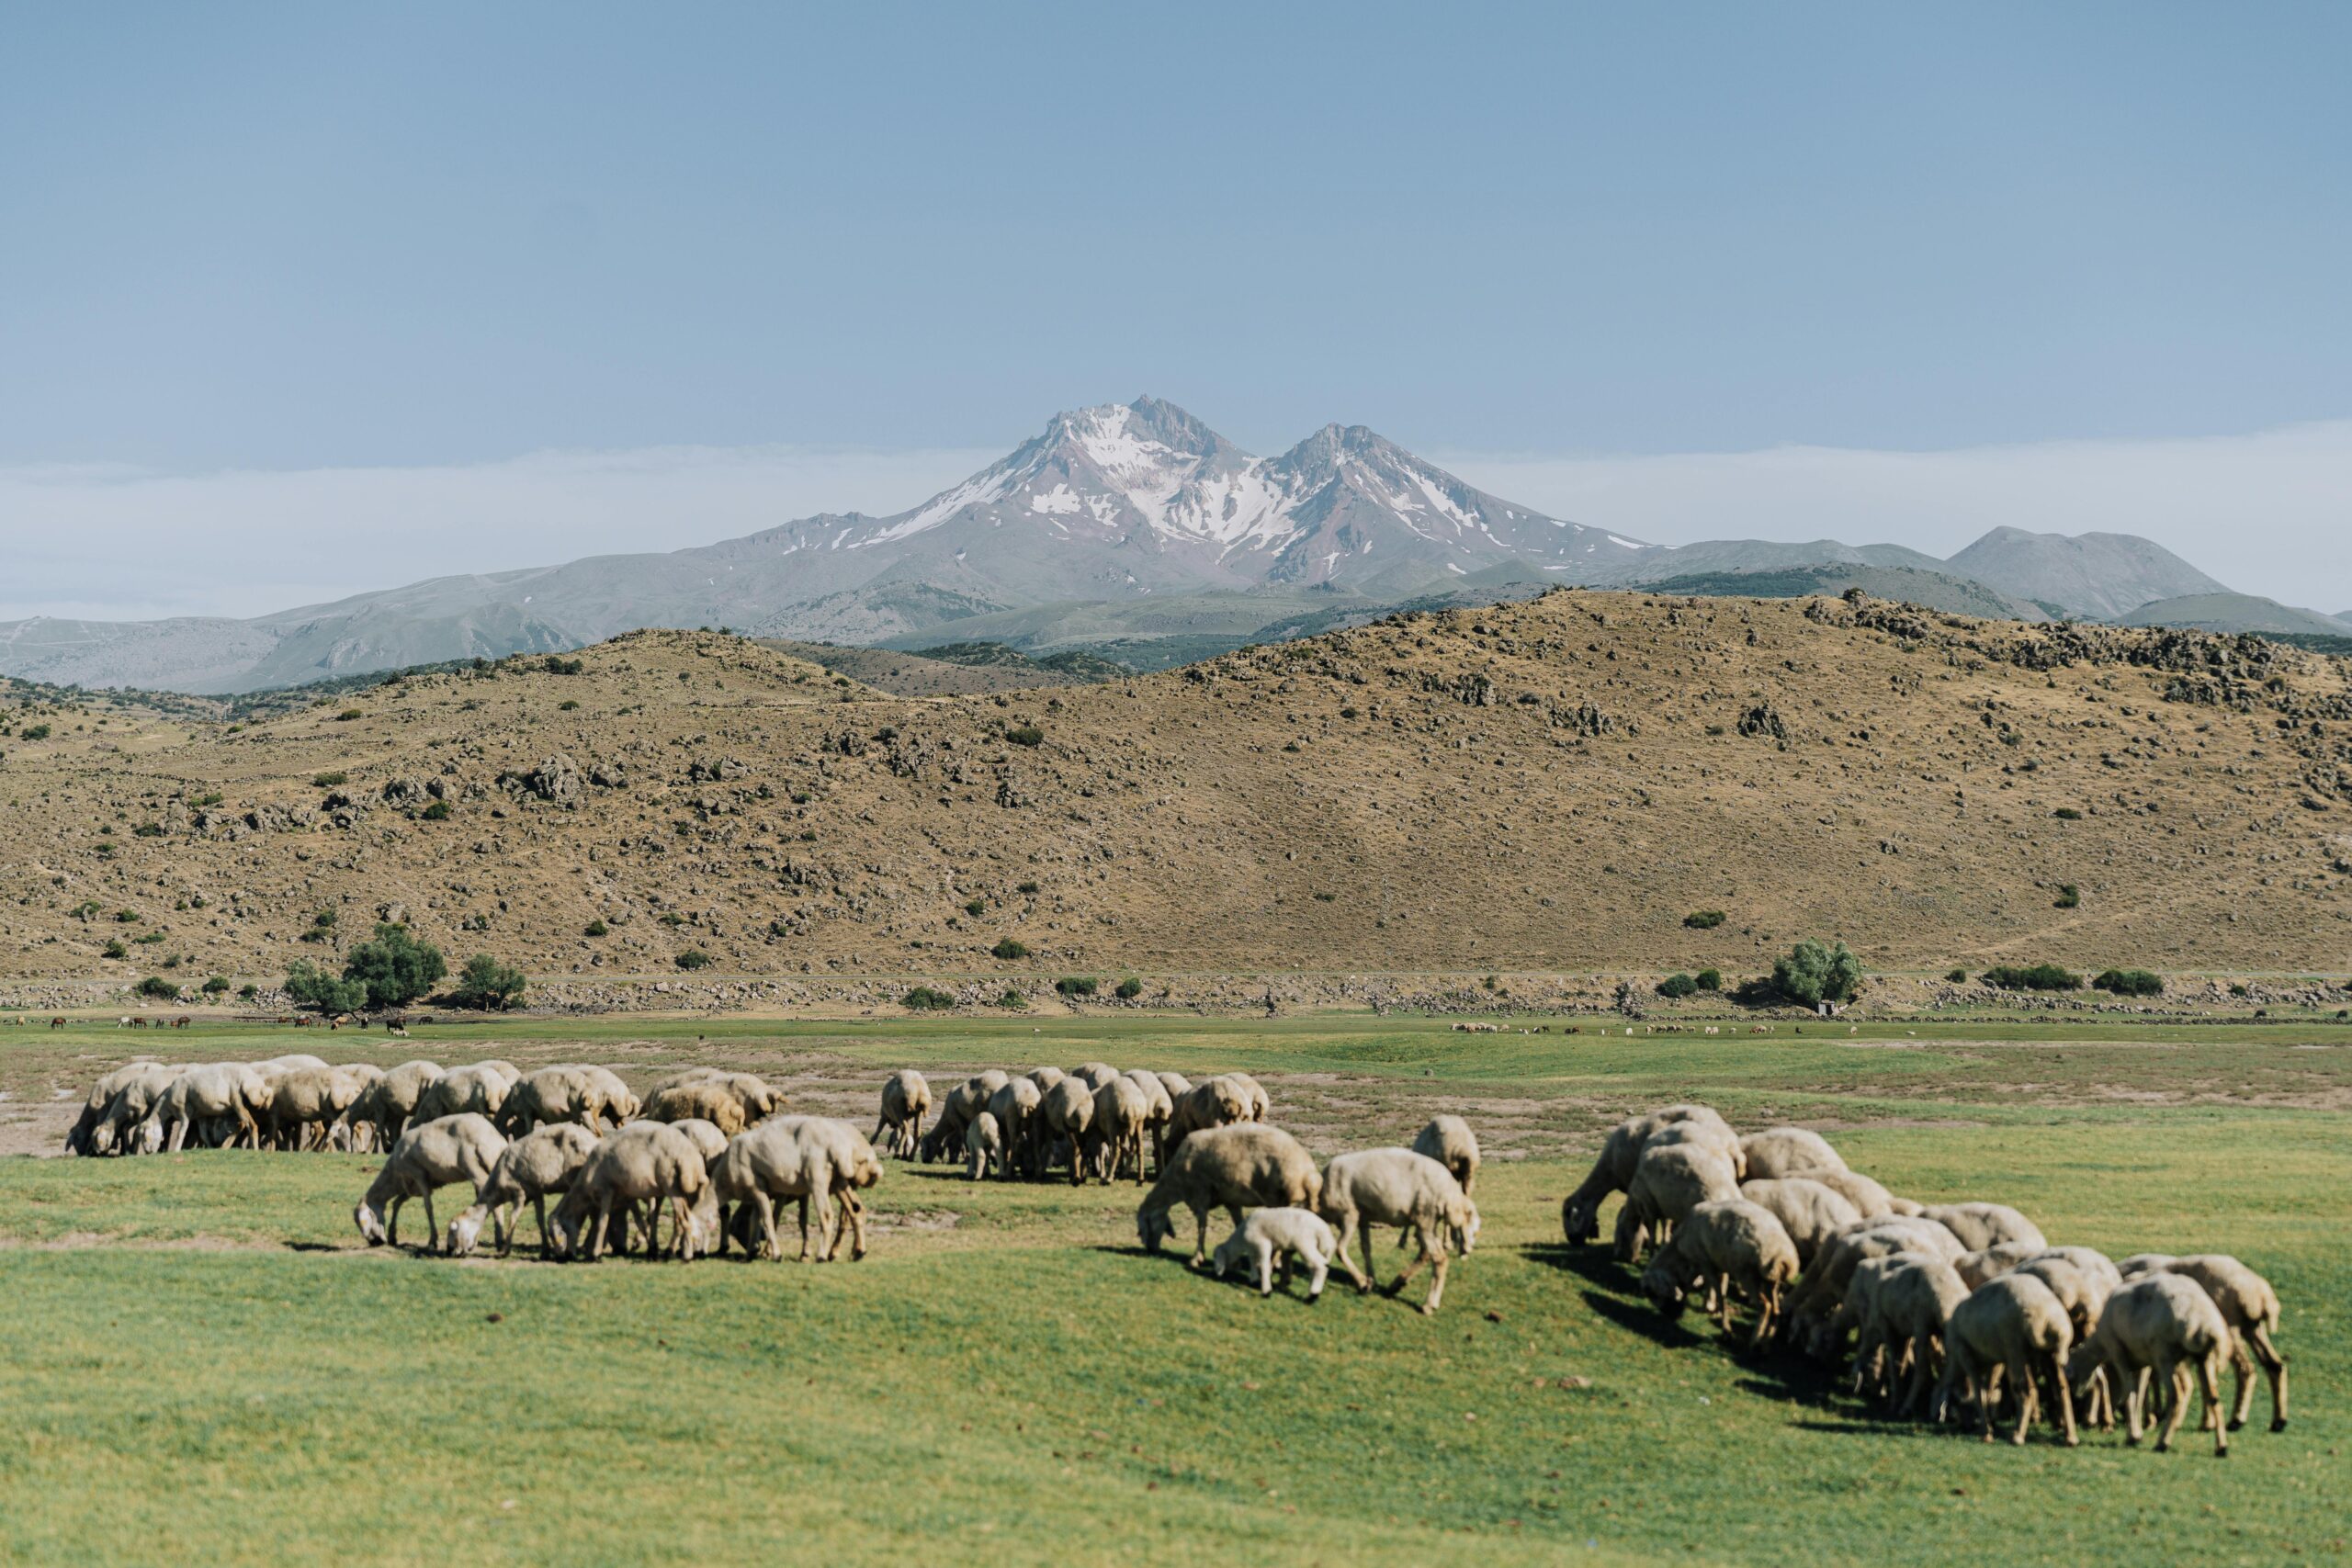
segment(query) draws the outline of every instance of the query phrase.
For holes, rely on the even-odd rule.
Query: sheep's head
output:
[[[859,1189],[870,1188],[877,1183],[883,1173],[880,1162],[869,1145],[861,1143],[856,1151],[854,1162],[848,1175],[851,1186]]]
[[[387,1234],[382,1217],[369,1201],[363,1200],[356,1208],[354,1213],[355,1222],[363,1237],[370,1247],[386,1245]]]
[[[483,1217],[480,1212],[469,1210],[451,1221],[447,1232],[447,1251],[454,1256],[468,1256],[475,1250]]]
[[[1465,1196],[1448,1200],[1445,1221],[1451,1235],[1452,1244],[1458,1256],[1468,1257],[1472,1251],[1482,1224],[1481,1217],[1476,1204]]]
[[[1596,1240],[1598,1234],[1598,1203],[1573,1194],[1563,1203],[1562,1219],[1566,1240],[1571,1245],[1584,1245]]]
[[[1167,1210],[1146,1208],[1138,1211],[1137,1226],[1140,1242],[1147,1250],[1156,1254],[1159,1251],[1162,1242],[1173,1238],[1174,1226]]]
[[[1660,1255],[1643,1273],[1640,1283],[1644,1292],[1659,1311],[1670,1318],[1679,1318],[1687,1303],[1686,1284],[1670,1266],[1668,1255]]]

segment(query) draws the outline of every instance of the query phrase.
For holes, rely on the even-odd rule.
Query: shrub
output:
[[[2083,984],[2082,977],[2056,964],[2043,963],[2031,965],[1999,965],[1989,968],[1984,975],[1984,983],[2000,989],[2018,990],[2057,991],[2080,989]]]
[[[673,961],[678,969],[691,971],[699,970],[708,966],[715,962],[711,955],[700,949],[689,948],[677,954]]]
[[[1719,970],[1711,967],[1701,970],[1695,977],[1698,989],[1704,992],[1718,993],[1723,989],[1723,977]]]
[[[2081,902],[2079,889],[2076,884],[2064,884],[2061,886],[2058,897],[2053,901],[2053,907],[2062,909],[2077,908]]]
[[[1967,971],[1962,967],[1954,967],[1947,973],[1946,978],[1949,983],[1957,984],[1964,984],[1968,978]]]
[[[1021,726],[1009,728],[1004,732],[1004,739],[1012,744],[1033,748],[1041,745],[1045,736],[1042,729],[1035,726]]]
[[[1039,884],[1035,881],[1023,881],[1018,885],[1017,891],[1023,895],[1034,896],[1039,892]]]
[[[143,918],[137,912],[130,909],[121,909],[117,911],[113,917],[114,920],[119,923],[136,923]]]
[[[1782,998],[1810,1008],[1823,1001],[1841,1002],[1850,1000],[1858,989],[1862,976],[1859,960],[1841,941],[1826,945],[1814,939],[1804,939],[1789,954],[1775,962],[1772,987]]]
[[[449,819],[453,813],[450,806],[446,800],[434,800],[424,807],[419,814],[422,819],[429,821],[444,821]]]
[[[570,659],[550,655],[544,660],[542,667],[547,673],[564,675],[575,675],[584,672],[584,661],[577,658]]]
[[[2249,987],[2242,983],[2233,983],[2228,987],[2230,996],[2242,998],[2246,998],[2250,995]]]
[[[1142,982],[1138,978],[1130,976],[1123,979],[1115,988],[1114,994],[1119,999],[1133,1000],[1141,995],[1143,988]]]
[[[2163,994],[2164,984],[2160,976],[2147,970],[2109,968],[2098,976],[2090,982],[2093,987],[2121,996],[2154,996]]]
[[[953,994],[924,986],[917,986],[905,994],[901,1004],[911,1011],[949,1010],[956,1005]]]
[[[2079,809],[2069,807],[2062,807],[2055,809],[2054,816],[2059,820],[2075,821],[2083,819],[2083,814]]]
[[[996,958],[1005,961],[1012,961],[1029,956],[1030,950],[1025,944],[1009,936],[1000,940],[990,951]]]
[[[107,959],[119,960],[128,956],[128,948],[120,939],[110,939],[103,949],[103,956]]]
[[[232,988],[231,984],[224,976],[216,975],[208,978],[203,984],[202,990],[207,996],[216,997],[225,994]]]
[[[168,1001],[177,1001],[181,995],[180,986],[157,976],[151,976],[140,981],[134,988],[137,995],[146,998]]]
[[[1025,1009],[1027,1005],[1026,999],[1019,990],[1008,987],[997,998],[996,1005],[1002,1009],[1017,1010]]]
[[[337,722],[348,722],[364,718],[364,710],[356,707],[344,709],[335,716]]]
[[[609,934],[609,925],[600,918],[591,919],[583,929],[583,934],[590,938],[601,938]]]
[[[576,699],[567,699],[558,705],[559,711],[567,712],[578,709],[581,705]]]
[[[1086,997],[1094,995],[1098,987],[1098,982],[1092,977],[1070,976],[1056,980],[1056,991],[1066,997]]]
[[[293,1005],[329,1015],[357,1010],[367,1000],[364,985],[341,980],[303,960],[297,960],[289,966],[285,988]]]
[[[967,900],[962,907],[967,915],[977,918],[984,913],[986,907],[984,900],[976,897]]]
[[[311,781],[312,786],[322,789],[341,786],[348,782],[347,773],[341,771],[329,771],[315,774]]]
[[[257,999],[260,994],[258,985],[248,982],[238,987],[237,994],[242,1000],[251,1001]]]
[[[363,987],[367,1007],[379,1010],[404,1006],[423,996],[447,973],[445,958],[438,947],[417,942],[405,926],[388,922],[377,923],[372,940],[356,945],[347,952],[343,980]]]
[[[1699,930],[1711,930],[1723,924],[1727,917],[1722,910],[1708,910],[1687,914],[1683,920],[1684,927]]]
[[[468,961],[450,994],[456,1005],[488,1010],[504,1010],[521,997],[527,984],[526,976],[518,969],[501,964],[489,953],[478,953]]]
[[[28,727],[21,733],[21,739],[28,741],[37,741],[48,739],[51,733],[51,727],[45,723]]]
[[[133,829],[133,836],[142,838],[159,838],[164,836],[164,829],[157,823],[148,822],[140,825]]]
[[[1657,994],[1667,998],[1679,998],[1696,994],[1701,988],[1697,980],[1688,974],[1677,973],[1661,981],[1657,987]]]

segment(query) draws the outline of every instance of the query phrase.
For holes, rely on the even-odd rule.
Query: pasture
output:
[[[914,1065],[943,1084],[979,1066],[1080,1062],[1256,1073],[1285,1125],[1318,1155],[1405,1140],[1435,1110],[1467,1115],[1487,1146],[1483,1236],[1431,1321],[1385,1295],[1260,1298],[1135,1247],[1133,1185],[967,1183],[956,1168],[895,1163],[873,1192],[874,1253],[855,1265],[452,1262],[362,1247],[349,1217],[374,1157],[219,1151],[117,1160],[0,1158],[0,1557],[11,1562],[245,1561],[317,1552],[356,1561],[710,1561],[770,1550],[862,1563],[944,1552],[981,1561],[1153,1562],[1948,1562],[1970,1542],[2030,1563],[2130,1554],[2266,1562],[2346,1551],[2352,1363],[2352,1031],[2339,1024],[1813,1026],[1768,1035],[1455,1034],[1441,1021],[1340,1015],[1256,1021],[1148,1016],[846,1023],[680,1019],[436,1024],[406,1040],[209,1024],[163,1037],[98,1026],[0,1032],[0,1134],[8,1149],[56,1148],[82,1088],[136,1050],[207,1060],[311,1049],[334,1060],[594,1059],[637,1078],[699,1061],[758,1069],[808,1110],[871,1123],[882,1076]],[[2024,1450],[1873,1416],[1802,1359],[1736,1356],[1694,1313],[1668,1325],[1601,1248],[1561,1246],[1557,1206],[1619,1116],[1680,1099],[1709,1101],[1743,1128],[1801,1120],[1898,1193],[2015,1203],[2056,1240],[2108,1250],[2233,1251],[2271,1278],[2284,1302],[2295,1419],[2283,1435],[2252,1423],[2220,1463],[2192,1436],[2161,1457],[2096,1431],[2068,1452],[2040,1428]]]

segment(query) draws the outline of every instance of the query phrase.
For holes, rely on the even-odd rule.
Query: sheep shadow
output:
[[[1706,1337],[1685,1325],[1681,1319],[1668,1317],[1647,1303],[1603,1293],[1594,1289],[1579,1292],[1590,1311],[1597,1316],[1623,1329],[1640,1336],[1665,1348],[1687,1348],[1706,1343]]]
[[[1597,1287],[1619,1286],[1621,1292],[1630,1290],[1636,1274],[1617,1260],[1607,1246],[1576,1247],[1558,1242],[1521,1246],[1518,1251],[1531,1261],[1573,1275]]]

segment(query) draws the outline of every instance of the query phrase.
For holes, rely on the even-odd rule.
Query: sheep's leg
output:
[[[671,1198],[678,1255],[681,1260],[691,1260],[691,1248],[693,1244],[692,1219],[683,1194],[673,1191]]]
[[[2199,1359],[2195,1366],[2195,1373],[2202,1397],[2203,1404],[2215,1436],[2215,1458],[2226,1458],[2228,1450],[2226,1431],[2219,1420],[2220,1394],[2217,1356],[2209,1355]],[[2240,1421],[2232,1424],[2232,1429],[2244,1424]]]
[[[1419,1309],[1422,1315],[1434,1315],[1440,1308],[1446,1280],[1449,1258],[1442,1248],[1434,1256],[1432,1283],[1429,1296]]]
[[[808,1217],[810,1199],[807,1193],[798,1198],[798,1216],[801,1243],[801,1249],[797,1261],[808,1262],[810,1253],[808,1225]],[[821,1220],[824,1211],[820,1210]]]
[[[2171,1398],[2158,1431],[2155,1450],[2162,1453],[2169,1450],[2172,1438],[2188,1407],[2187,1391],[2181,1384],[2186,1367],[2161,1354],[2154,1371],[2154,1380],[2171,1393]],[[2208,1399],[2207,1410],[2213,1411],[2217,1400]],[[2217,1436],[2217,1441],[2225,1446],[2225,1438]]]
[[[1371,1288],[1371,1280],[1366,1273],[1357,1269],[1350,1250],[1350,1241],[1357,1236],[1359,1229],[1359,1217],[1351,1211],[1344,1214],[1337,1230],[1335,1259],[1361,1294],[1368,1292]],[[1373,1257],[1367,1241],[1363,1246],[1368,1264]]]
[[[771,1259],[781,1261],[781,1247],[775,1224],[774,1203],[769,1194],[763,1189],[755,1189],[748,1198],[759,1224],[760,1246]]]
[[[429,1186],[421,1197],[425,1209],[428,1235],[425,1250],[429,1252],[436,1252],[442,1249],[442,1239],[435,1216],[433,1199],[433,1190]]]
[[[2038,1412],[2039,1394],[2031,1368],[2022,1354],[2013,1354],[2006,1363],[2006,1378],[2018,1406],[2018,1424],[2008,1440],[2014,1445],[2021,1446],[2026,1442],[2031,1424]]]
[[[1329,1269],[1328,1260],[1319,1251],[1310,1248],[1301,1254],[1310,1270],[1308,1298],[1310,1303],[1319,1301],[1327,1280]]]
[[[1273,1247],[1261,1240],[1254,1247],[1257,1275],[1261,1299],[1271,1295],[1272,1288],[1272,1278]]]
[[[1419,1246],[1419,1253],[1401,1272],[1390,1290],[1390,1294],[1401,1294],[1422,1268],[1431,1262],[1433,1257],[1442,1261],[1444,1256],[1442,1246],[1433,1256],[1430,1244],[1427,1229],[1416,1223],[1411,1229]]]
[[[2274,1432],[2285,1429],[2288,1421],[2286,1380],[2286,1359],[2271,1342],[2267,1325],[2258,1323],[2250,1331],[2247,1337],[2254,1353],[2260,1361],[2269,1382],[2274,1412],[2270,1428]],[[2242,1405],[2240,1413],[2242,1418],[2246,1412]]]
[[[534,1193],[533,1201],[537,1225],[541,1256],[544,1260],[551,1255],[551,1251],[548,1224],[543,1193]],[[514,1230],[519,1230],[519,1206],[515,1217]]]
[[[1764,1346],[1774,1315],[1775,1297],[1768,1291],[1759,1293],[1757,1320],[1747,1342],[1747,1348],[1751,1354],[1759,1351]]]
[[[2065,1352],[2053,1352],[2051,1366],[2051,1388],[2063,1443],[2069,1447],[2078,1446],[2079,1440],[2072,1400],[2065,1375]]]
[[[397,1224],[400,1213],[407,1199],[407,1193],[394,1195],[386,1214],[386,1244],[397,1247]]]
[[[614,1196],[608,1191],[602,1196],[589,1239],[587,1261],[597,1262],[610,1224],[615,1206]]]

